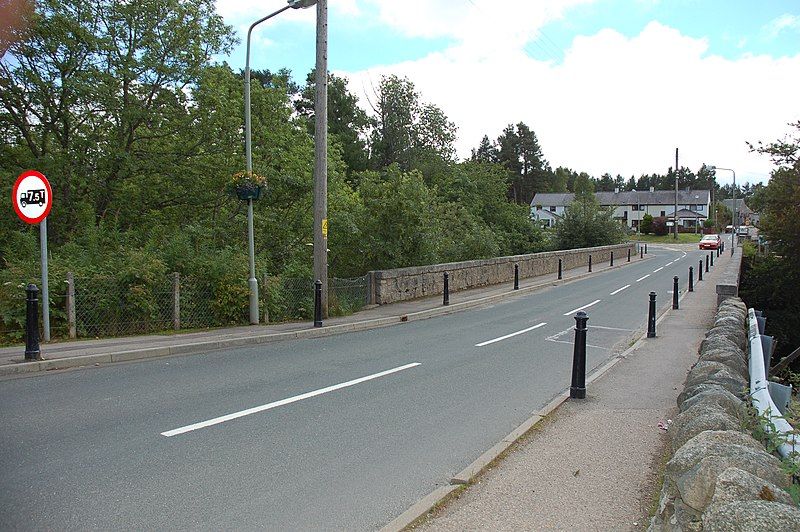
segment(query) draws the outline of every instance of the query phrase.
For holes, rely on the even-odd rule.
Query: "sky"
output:
[[[665,172],[675,164],[675,149],[679,148],[679,164],[696,171],[703,163],[735,170],[737,183],[767,182],[772,165],[767,157],[751,152],[746,144],[784,139],[800,116],[800,0],[329,0],[329,70],[348,79],[350,90],[359,97],[365,109],[383,75],[396,74],[414,82],[422,101],[438,105],[458,128],[458,156],[467,157],[485,134],[495,140],[507,124],[524,122],[536,132],[545,157],[553,168],[563,166],[598,177],[605,173],[626,177]],[[300,83],[315,64],[315,7],[285,11],[254,29],[251,47],[251,68],[276,70],[287,66]],[[286,5],[285,0],[216,0],[218,13],[237,31],[242,43],[228,56],[215,58],[237,69],[244,67],[246,30],[252,22]],[[718,182],[730,183],[734,172],[718,170]]]

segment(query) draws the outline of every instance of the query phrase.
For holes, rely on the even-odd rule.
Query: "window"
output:
[[[632,211],[636,211],[640,210],[637,208],[640,206],[636,205],[632,205],[631,208]]]
[[[666,216],[666,212],[664,210],[660,211],[660,217],[665,217]]]
[[[551,206],[550,205],[549,210],[552,212],[556,212],[556,206]]]
[[[697,205],[695,211],[698,212],[703,212],[705,206],[701,204]]]

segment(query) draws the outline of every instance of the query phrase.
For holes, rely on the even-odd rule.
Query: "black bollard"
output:
[[[648,252],[647,244],[645,244],[645,246],[644,253],[647,254]]]
[[[588,316],[585,312],[579,311],[575,317],[576,323],[571,387],[570,388],[570,398],[584,399],[586,396],[585,379],[586,367],[586,340]]]
[[[643,259],[644,251],[643,247],[640,247],[640,259]]]
[[[710,254],[709,252],[710,259],[710,263],[713,268],[714,264],[714,255],[713,250]]]
[[[631,262],[631,252],[630,247],[627,251],[627,262]]]
[[[444,279],[443,302],[444,307],[449,305],[449,274],[446,272],[444,272],[443,279]]]
[[[590,254],[588,257],[588,272],[592,272],[592,257]]]
[[[709,257],[710,256],[706,255],[705,260],[705,272],[708,273],[709,271]]]
[[[561,280],[562,278],[562,260],[560,257],[558,260],[558,279]]]
[[[518,290],[519,288],[519,271],[518,264],[514,264],[514,290]]]
[[[702,281],[703,279],[703,261],[701,260],[699,261],[698,276],[698,281]]]
[[[652,338],[656,337],[656,293],[651,291],[649,295],[649,306],[648,323],[648,327],[647,338]]]
[[[37,360],[41,359],[41,353],[39,339],[38,312],[38,289],[36,285],[32,284],[28,284],[26,288],[26,339],[25,360]]]
[[[613,267],[614,265],[614,254],[612,250],[610,258],[610,266]]]
[[[693,292],[693,282],[694,284],[693,277],[693,267],[689,266],[689,277],[688,290],[689,292]]]
[[[679,280],[678,276],[673,276],[673,304],[672,309],[679,309],[679,298],[678,300],[679,292]]]
[[[315,285],[314,308],[314,327],[322,327],[322,311],[321,307],[322,291],[322,284],[320,280],[316,280],[314,284]]]

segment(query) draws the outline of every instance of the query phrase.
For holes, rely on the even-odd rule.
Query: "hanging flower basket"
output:
[[[251,172],[240,172],[234,174],[230,188],[237,198],[244,201],[251,200],[257,200],[260,198],[262,191],[266,186],[266,178]]]

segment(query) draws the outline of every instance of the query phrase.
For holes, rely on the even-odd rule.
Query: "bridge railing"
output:
[[[768,370],[771,358],[772,342],[771,338],[763,335],[763,329],[764,319],[757,315],[755,310],[751,308],[748,312],[750,390],[751,400],[760,417],[767,424],[764,428],[778,438],[780,443],[778,450],[782,457],[794,457],[795,462],[800,460],[800,438],[784,416],[791,392],[791,387],[785,387],[777,383],[768,381]],[[781,397],[776,405],[773,395]]]

